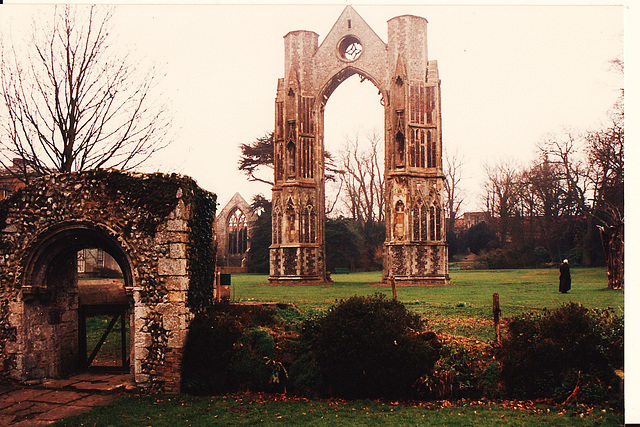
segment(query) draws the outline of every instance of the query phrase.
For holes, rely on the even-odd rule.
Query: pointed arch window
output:
[[[442,210],[439,205],[430,207],[429,222],[430,240],[434,241],[437,240],[442,240]]]
[[[437,167],[437,148],[436,139],[432,131],[429,129],[426,133],[427,141],[426,140],[427,152],[427,167]]]
[[[424,203],[419,197],[412,210],[413,239],[415,241],[424,241],[428,240],[427,217],[427,207]]]
[[[274,219],[272,229],[272,242],[275,244],[282,244],[282,213],[278,204],[274,209]]]
[[[409,165],[412,167],[417,167],[424,168],[426,163],[425,160],[426,160],[425,133],[425,129],[419,128],[415,128],[410,130]]]
[[[230,216],[228,221],[228,225],[227,229],[228,233],[228,253],[231,255],[242,254],[246,252],[247,248],[247,221],[245,216],[240,209],[236,208]]]
[[[316,216],[314,207],[311,201],[308,200],[303,212],[302,216],[301,233],[301,242],[306,243],[314,243],[316,240]]]

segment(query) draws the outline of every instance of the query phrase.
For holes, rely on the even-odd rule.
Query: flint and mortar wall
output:
[[[74,268],[75,253],[84,247],[101,247],[116,259],[122,268],[131,308],[131,371],[137,385],[148,392],[179,392],[181,362],[187,327],[195,311],[201,310],[213,301],[213,272],[215,268],[213,218],[215,210],[215,196],[198,188],[190,178],[157,174],[129,174],[116,171],[93,171],[44,177],[0,203],[0,376],[21,380],[58,376],[77,369],[77,319],[78,313],[77,280]]]

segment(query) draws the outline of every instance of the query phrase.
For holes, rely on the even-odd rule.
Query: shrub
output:
[[[497,242],[497,236],[489,230],[488,225],[484,221],[469,228],[461,239],[464,246],[468,247],[470,252],[477,255],[484,249],[491,247],[490,242]]]
[[[255,367],[255,359],[273,355],[273,350],[268,350],[269,344],[264,342],[270,339],[273,346],[273,339],[264,337],[265,331],[258,326],[268,326],[276,324],[275,311],[259,306],[250,307],[219,303],[203,313],[197,314],[189,326],[182,366],[182,385],[183,391],[194,394],[212,394],[230,391],[240,388],[254,386],[246,381],[247,370]],[[261,374],[262,370],[258,369],[256,383],[263,384]],[[263,365],[265,360],[259,360]]]
[[[546,248],[542,247],[535,247],[534,250],[534,254],[536,261],[538,265],[545,264],[547,264],[553,261],[551,256],[549,252]]]
[[[392,398],[407,397],[412,394],[412,386],[419,378],[432,369],[437,356],[437,350],[419,334],[422,326],[419,316],[408,311],[402,303],[388,299],[382,294],[378,293],[372,296],[364,297],[354,296],[331,307],[326,315],[307,323],[303,331],[303,342],[307,342],[310,353],[301,358],[309,365],[315,365],[317,370],[311,370],[312,374],[305,379],[306,383],[299,378],[292,380],[307,387],[323,387],[320,391],[347,398],[374,397],[387,397]],[[292,369],[291,374],[302,371],[299,365]]]
[[[607,393],[609,398],[615,398],[618,389],[615,371],[623,366],[623,330],[622,319],[615,315],[611,309],[603,310],[589,310],[579,304],[571,303],[554,310],[545,310],[541,313],[531,313],[515,318],[510,322],[500,355],[502,363],[502,378],[507,392],[518,398],[551,398],[561,401],[571,398],[586,402],[596,402],[603,399]]]
[[[489,269],[510,269],[535,267],[539,264],[534,249],[527,247],[523,248],[506,250],[498,249],[485,257],[485,261]]]
[[[234,345],[233,356],[228,370],[230,374],[231,382],[231,388],[235,390],[267,391],[271,391],[272,370],[267,362],[274,360],[275,350],[275,342],[273,338],[265,328],[253,326],[247,329],[240,338]]]
[[[492,364],[496,364],[493,359],[494,349],[490,345],[458,339],[460,337],[442,336],[443,345],[438,350],[439,358],[430,374],[422,378],[416,385],[421,397],[434,400],[467,398],[477,399],[489,392],[494,397],[498,395],[499,389],[498,385],[499,381],[491,370]]]

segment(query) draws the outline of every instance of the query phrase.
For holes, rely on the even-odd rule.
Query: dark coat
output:
[[[559,287],[559,291],[565,293],[571,289],[571,278],[569,265],[565,263],[560,265]]]

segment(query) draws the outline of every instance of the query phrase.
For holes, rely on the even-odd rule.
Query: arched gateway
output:
[[[120,266],[124,279],[124,293],[118,301],[102,301],[104,310],[112,302],[122,305],[129,316],[130,343],[126,343],[125,367],[139,388],[152,392],[179,393],[182,355],[189,321],[194,313],[212,303],[214,270],[213,221],[215,214],[215,196],[201,189],[190,178],[157,174],[130,174],[114,171],[93,171],[44,177],[0,202],[0,376],[23,380],[61,377],[86,368],[86,351],[83,347],[83,298],[83,283],[78,281],[76,254],[85,248],[98,248],[110,254]]]
[[[324,227],[324,108],[329,97],[342,81],[355,74],[370,81],[379,89],[384,107],[386,236],[383,280],[388,283],[393,279],[399,284],[414,285],[445,284],[448,280],[448,253],[445,241],[440,101],[440,83],[436,61],[429,61],[427,55],[427,21],[421,17],[405,15],[388,20],[388,44],[384,43],[351,6],[347,6],[323,42],[318,47],[318,35],[310,31],[293,31],[284,36],[285,54],[285,78],[279,79],[275,107],[273,212],[270,281],[274,283],[326,282]]]

